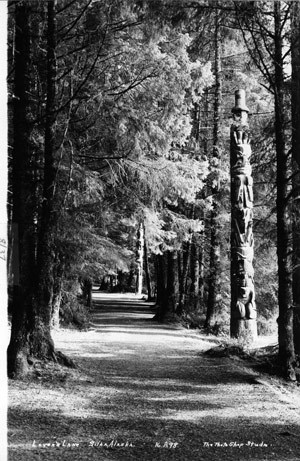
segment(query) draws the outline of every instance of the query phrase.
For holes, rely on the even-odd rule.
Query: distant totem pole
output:
[[[236,90],[235,95],[235,106],[232,110],[234,121],[231,127],[230,161],[231,181],[231,324],[230,328],[232,337],[238,338],[243,337],[253,340],[257,335],[256,311],[254,281],[253,256],[254,256],[253,227],[253,188],[252,169],[250,163],[251,150],[249,139],[248,114],[249,110],[245,104],[245,90]]]
[[[136,294],[140,295],[142,294],[143,284],[143,274],[144,252],[144,227],[142,222],[140,222],[139,225],[137,233],[136,252],[136,266],[137,264],[136,273],[136,291],[135,289]]]

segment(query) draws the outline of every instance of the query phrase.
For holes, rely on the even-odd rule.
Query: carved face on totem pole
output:
[[[248,135],[244,133],[245,132],[240,129],[232,132],[233,151],[232,162],[232,169],[233,173],[238,174],[246,174],[251,171],[250,168],[250,164],[251,148],[249,143],[249,139]],[[247,142],[243,143],[243,141],[244,140]]]
[[[252,265],[253,255],[253,248],[246,246],[237,248],[235,264],[235,269],[234,278],[236,289],[236,297],[235,310],[234,314],[236,318],[245,319],[256,319],[256,311],[255,295],[253,279],[254,281],[254,270]]]

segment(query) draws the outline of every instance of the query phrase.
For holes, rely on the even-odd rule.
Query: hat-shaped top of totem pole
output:
[[[248,113],[249,111],[248,107],[246,106],[245,97],[245,90],[240,89],[235,91],[235,105],[232,109],[232,113],[237,114],[243,111]]]

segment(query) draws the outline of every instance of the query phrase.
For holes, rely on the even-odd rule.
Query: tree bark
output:
[[[191,301],[192,305],[195,310],[199,310],[201,305],[202,305],[203,301],[201,294],[201,270],[203,270],[202,259],[202,251],[200,251],[199,244],[195,235],[194,235],[192,240],[191,247],[191,291],[190,289],[191,297]]]
[[[17,378],[26,373],[28,368],[27,357],[29,353],[26,324],[32,322],[32,304],[33,282],[35,270],[35,263],[32,245],[32,232],[30,192],[31,188],[28,173],[30,169],[30,137],[31,133],[29,96],[30,92],[30,62],[31,56],[30,29],[31,7],[27,2],[20,2],[15,5],[15,33],[14,76],[13,123],[12,186],[13,205],[12,216],[12,249],[14,262],[13,267],[13,296],[12,329],[8,352],[8,376]]]
[[[180,316],[183,313],[186,301],[187,287],[187,282],[189,269],[190,265],[191,247],[191,243],[187,242],[184,246],[182,251],[180,252],[182,255],[182,271],[178,271],[179,279],[179,301],[178,306],[176,310],[176,314]],[[178,259],[179,261],[179,256]]]
[[[51,328],[55,329],[59,329],[60,317],[60,309],[62,297],[62,289],[64,273],[64,264],[60,260],[58,255],[56,255],[56,262],[55,260],[53,279],[54,280],[53,291],[52,303],[51,322]]]
[[[56,174],[57,170],[55,164],[55,132],[54,128],[55,122],[56,61],[55,57],[56,39],[56,23],[55,10],[56,0],[50,0],[47,4],[47,64],[46,68],[47,72],[47,88],[45,122],[44,151],[44,159],[43,196],[37,255],[37,290],[35,298],[35,321],[31,333],[31,353],[35,356],[42,359],[55,359],[55,350],[53,341],[51,335],[51,321],[53,288],[54,281],[53,277],[54,259],[54,237],[56,229],[57,219],[57,214],[55,210],[54,193]]]
[[[277,247],[278,269],[278,297],[279,307],[278,328],[279,350],[279,358],[283,368],[285,376],[291,380],[295,380],[295,373],[294,369],[295,357],[293,337],[293,295],[292,291],[291,230],[288,206],[288,190],[289,162],[286,150],[286,138],[285,131],[286,123],[284,111],[284,80],[283,57],[283,44],[281,22],[281,1],[274,1],[274,8],[275,38],[274,40],[275,52],[275,57],[274,61],[275,69],[275,136],[276,144],[277,176],[276,180],[277,184]]]
[[[135,266],[133,261],[130,266],[128,278],[127,291],[132,292],[130,291],[134,291],[135,275]]]
[[[80,282],[82,294],[83,302],[84,300],[84,305],[89,308],[93,307],[92,306],[92,289],[93,283],[91,278],[87,276],[82,278],[81,278]]]
[[[33,300],[34,315],[31,322],[27,325],[30,354],[38,359],[58,361],[69,366],[74,366],[74,363],[60,352],[55,350],[54,344],[51,334],[51,321],[54,281],[53,277],[54,257],[54,237],[57,229],[58,211],[55,201],[55,184],[57,172],[57,166],[55,160],[55,123],[56,119],[55,108],[56,74],[56,59],[55,55],[56,41],[56,0],[49,0],[46,5],[47,11],[47,35],[46,76],[46,100],[44,146],[43,186],[42,205],[37,251],[37,267]]]
[[[293,178],[293,203],[292,207],[293,231],[293,294],[294,316],[294,343],[296,355],[300,355],[300,3],[294,0],[291,4],[291,54],[292,76],[292,146]]]
[[[167,267],[166,254],[156,255],[156,273],[157,289],[157,293],[156,302],[157,312],[154,317],[155,320],[162,321],[163,317],[163,314],[167,300],[166,299],[167,275]]]
[[[219,212],[219,181],[217,177],[217,184],[212,186],[213,202],[213,208],[211,212],[210,229],[211,233],[210,240],[210,258],[209,281],[208,291],[207,312],[205,324],[205,328],[209,328],[215,323],[217,315],[217,300],[220,293],[220,235]],[[215,84],[213,126],[213,157],[217,163],[220,159],[219,139],[221,100],[221,70],[220,47],[220,30],[218,14],[216,10],[215,23],[215,35],[214,39],[215,53]]]
[[[157,312],[154,318],[160,322],[169,322],[175,319],[177,296],[178,295],[176,271],[177,271],[177,253],[174,251],[168,251],[161,255],[157,255]]]
[[[165,308],[163,312],[163,321],[170,321],[174,320],[176,308],[177,295],[176,284],[177,259],[177,255],[175,251],[167,251],[167,276],[166,297],[166,301]]]
[[[148,249],[147,240],[145,234],[145,227],[144,229],[144,260],[146,284],[147,287],[148,301],[152,301],[153,299],[152,289],[150,272],[149,263]]]

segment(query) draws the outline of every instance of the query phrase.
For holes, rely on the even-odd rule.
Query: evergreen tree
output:
[[[292,84],[291,94],[292,114],[292,159],[293,163],[292,167],[293,171],[293,204],[292,208],[293,218],[293,294],[294,316],[294,341],[296,354],[300,355],[300,225],[299,204],[300,182],[300,4],[294,0],[291,4],[291,48]]]

